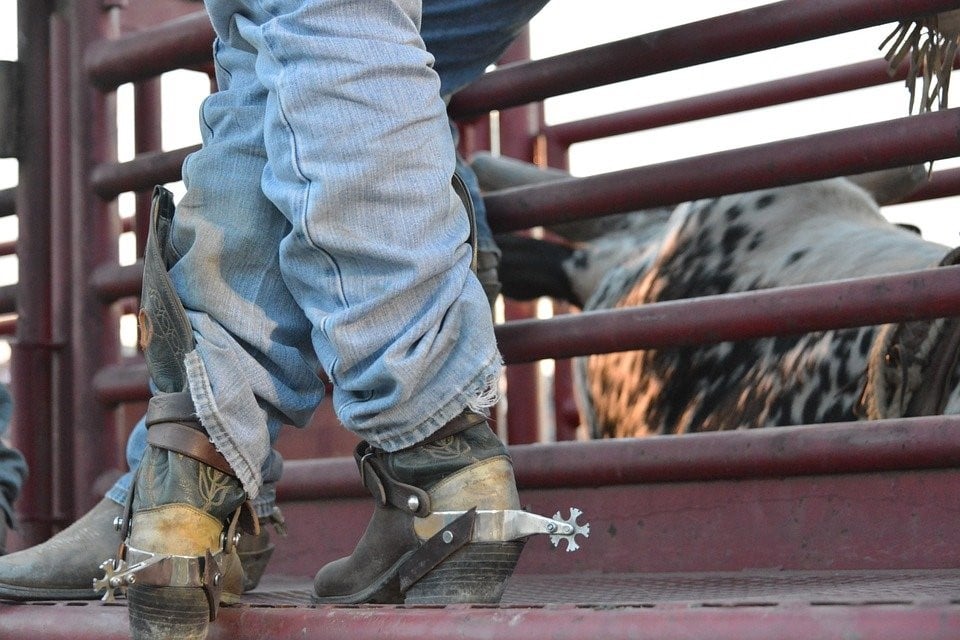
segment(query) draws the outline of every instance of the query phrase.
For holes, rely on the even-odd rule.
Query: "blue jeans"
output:
[[[191,393],[201,422],[255,500],[259,515],[269,514],[282,463],[271,447],[283,424],[305,425],[324,393],[316,372],[322,368],[332,380],[334,409],[344,426],[379,448],[395,450],[420,441],[467,407],[489,406],[500,367],[487,300],[470,267],[467,217],[449,182],[456,160],[441,93],[464,86],[494,60],[545,1],[437,0],[424,2],[422,27],[418,0],[382,0],[366,3],[325,0],[207,0],[217,37],[214,54],[220,90],[206,99],[200,115],[204,146],[183,165],[187,193],[179,204],[170,242],[178,259],[169,273],[187,309],[198,345],[186,360]],[[134,469],[146,444],[141,421],[128,442],[128,460]],[[130,482],[128,473],[107,496],[121,503]],[[486,227],[483,242],[493,243]]]
[[[27,475],[27,467],[23,457],[18,451],[8,446],[2,440],[5,436],[11,420],[13,408],[13,402],[6,385],[0,384],[0,517],[3,517],[8,525],[13,525],[13,504]]]

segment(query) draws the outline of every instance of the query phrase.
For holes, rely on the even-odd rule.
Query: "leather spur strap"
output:
[[[471,542],[477,515],[477,508],[472,508],[450,523],[440,531],[422,544],[400,567],[399,574],[401,592],[406,592],[411,586],[457,551]]]
[[[428,515],[431,511],[431,503],[429,495],[426,491],[414,486],[400,481],[393,476],[387,467],[368,443],[361,442],[354,453],[359,469],[362,482],[382,506],[390,505],[408,513],[422,517]]]

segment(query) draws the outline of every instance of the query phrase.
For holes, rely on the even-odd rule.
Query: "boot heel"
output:
[[[127,591],[131,636],[133,640],[202,640],[206,638],[209,624],[210,608],[203,589],[192,587],[156,587],[144,585],[131,585]]]
[[[405,596],[405,604],[499,603],[504,591],[506,581],[512,573],[523,548],[523,541],[487,542],[469,544],[457,552],[410,587]]]

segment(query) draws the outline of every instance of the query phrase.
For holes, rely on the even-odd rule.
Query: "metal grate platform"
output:
[[[300,638],[419,638],[578,638],[787,638],[940,639],[960,637],[960,570],[919,570],[911,571],[839,571],[833,572],[763,571],[684,574],[522,575],[512,578],[501,606],[311,606],[309,579],[268,576],[260,589],[244,597],[242,604],[225,608],[211,631],[211,640],[228,637],[234,640]],[[88,602],[23,604],[0,602],[0,638],[107,640],[127,638],[125,606]]]
[[[686,603],[693,606],[722,606],[799,604],[813,606],[863,606],[880,604],[913,605],[921,602],[960,605],[960,570],[922,570],[918,571],[842,571],[833,572],[785,571],[729,572],[724,573],[528,575],[514,576],[508,584],[501,606],[537,606],[567,604],[602,607],[615,606],[652,607],[667,603]],[[309,605],[312,586],[306,579],[267,577],[260,589],[244,596],[244,605],[264,606],[279,605],[288,606]]]

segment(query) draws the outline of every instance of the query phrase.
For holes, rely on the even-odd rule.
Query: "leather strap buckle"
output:
[[[425,517],[431,513],[431,502],[429,494],[420,488],[401,482],[392,476],[373,448],[368,443],[361,443],[357,448],[355,455],[359,469],[362,482],[381,506],[389,505],[419,517]]]

